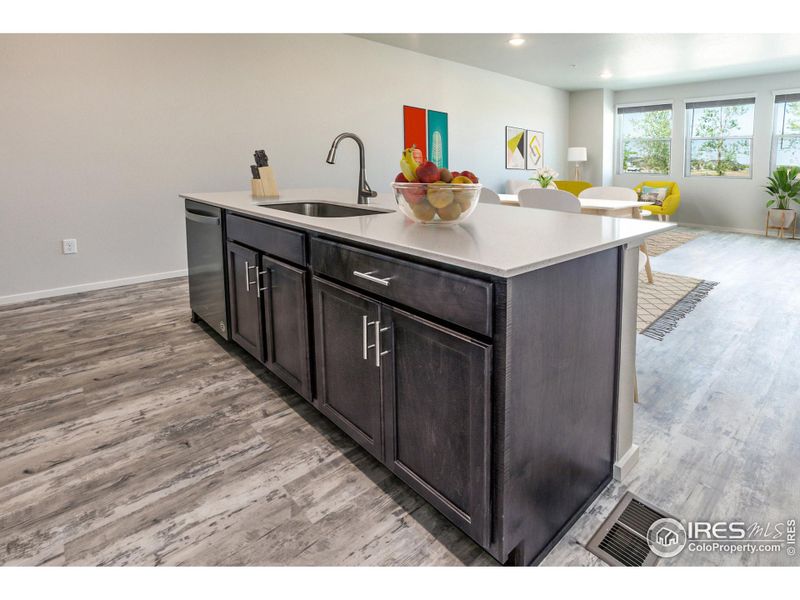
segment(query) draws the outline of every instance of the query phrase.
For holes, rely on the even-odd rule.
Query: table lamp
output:
[[[568,162],[575,162],[575,180],[580,180],[580,163],[587,161],[587,147],[568,147]]]

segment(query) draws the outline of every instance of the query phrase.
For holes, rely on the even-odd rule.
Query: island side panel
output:
[[[621,482],[636,464],[639,457],[639,446],[633,443],[634,419],[634,405],[636,394],[636,354],[639,259],[639,245],[626,245],[623,251],[621,326],[620,367],[617,408],[616,443],[614,478]]]
[[[507,388],[505,398],[505,428],[502,477],[503,526],[502,551],[514,564],[536,564],[611,479],[614,459],[617,379],[620,342],[621,249],[615,248],[511,278],[507,290]]]

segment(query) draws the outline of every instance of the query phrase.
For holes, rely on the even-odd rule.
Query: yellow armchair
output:
[[[566,191],[576,196],[586,189],[592,187],[592,184],[584,181],[570,180],[557,180],[553,182],[559,190]]]
[[[680,191],[677,183],[668,181],[652,181],[644,181],[633,189],[640,195],[643,186],[661,188],[668,188],[667,194],[661,206],[651,206],[644,209],[659,216],[659,221],[662,217],[668,221],[670,216],[676,212],[680,204]]]

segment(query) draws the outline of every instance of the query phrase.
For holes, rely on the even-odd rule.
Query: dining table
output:
[[[634,218],[639,219],[643,218],[642,210],[654,204],[635,200],[620,200],[580,197],[581,213],[605,216]],[[654,280],[646,240],[640,247],[646,258],[645,267],[648,283],[652,284]],[[519,206],[518,196],[514,194],[498,194],[502,205]]]

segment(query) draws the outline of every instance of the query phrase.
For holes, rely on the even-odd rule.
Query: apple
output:
[[[430,161],[426,161],[419,166],[416,170],[416,174],[419,181],[423,183],[432,183],[439,180],[439,169],[436,164]]]
[[[451,175],[453,179],[454,178],[460,175],[461,175],[461,173],[457,171],[451,171]]]
[[[403,189],[402,194],[406,201],[411,205],[417,204],[421,202],[425,199],[426,195],[425,189],[423,185],[418,188],[416,187],[409,189]]]
[[[408,180],[402,172],[400,172],[396,177],[394,181],[400,183],[408,183]]]
[[[473,173],[469,171],[463,171],[462,170],[461,175],[466,177],[472,181],[472,183],[476,184],[480,182],[477,176]]]

